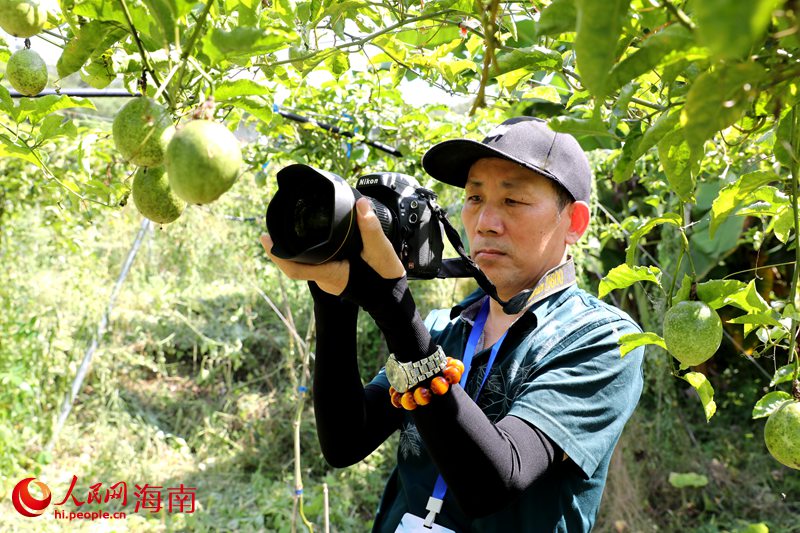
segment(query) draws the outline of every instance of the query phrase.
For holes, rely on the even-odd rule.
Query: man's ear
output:
[[[574,244],[579,240],[586,230],[589,224],[590,214],[588,204],[582,201],[576,201],[568,206],[568,213],[570,217],[570,224],[565,237],[566,244]]]

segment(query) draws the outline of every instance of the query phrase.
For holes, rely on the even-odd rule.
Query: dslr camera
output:
[[[436,202],[437,194],[420,186],[416,179],[408,175],[391,172],[380,172],[360,176],[354,189],[339,175],[302,164],[294,164],[281,169],[277,174],[278,190],[268,206],[266,217],[266,225],[274,244],[272,253],[281,258],[307,264],[321,264],[328,261],[357,257],[363,246],[357,224],[355,202],[363,196],[369,200],[384,232],[404,266],[410,279],[431,279],[438,276],[442,263],[443,242],[440,221],[442,211]]]

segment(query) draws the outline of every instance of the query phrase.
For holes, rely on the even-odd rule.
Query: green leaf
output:
[[[451,60],[440,60],[437,64],[437,66],[445,78],[451,83],[455,83],[458,75],[465,70],[471,70],[477,72],[478,68],[474,61],[467,59],[459,59]]]
[[[539,19],[536,24],[536,31],[539,36],[557,35],[563,33],[575,31],[577,15],[576,0],[553,0],[541,13]]]
[[[620,347],[621,357],[623,357],[636,348],[645,345],[652,344],[657,345],[666,350],[665,340],[657,334],[650,332],[627,334],[620,337],[619,341]]]
[[[669,182],[672,188],[684,202],[694,202],[695,176],[699,169],[699,157],[691,149],[684,136],[684,130],[678,128],[664,136],[658,144],[658,152],[660,161]]]
[[[635,162],[679,125],[680,115],[680,111],[672,110],[661,114],[655,122],[641,135],[630,141],[626,140],[620,157],[615,166],[613,178],[615,182],[620,183],[630,179],[635,166]]]
[[[686,140],[693,151],[699,156],[703,156],[702,147],[703,143],[719,131],[731,125],[740,118],[748,106],[756,97],[758,84],[764,77],[766,73],[762,65],[752,62],[733,64],[720,64],[713,71],[701,74],[693,83],[687,95],[687,100],[681,115],[681,124],[684,128]]]
[[[776,216],[789,204],[789,196],[773,186],[762,186],[751,194],[747,199],[748,204],[737,212],[739,216],[765,216],[767,215]]]
[[[800,131],[797,131],[799,121],[795,115],[799,112],[796,106],[785,113],[779,122],[776,132],[776,138],[773,150],[776,159],[787,168],[792,169],[800,160]],[[792,137],[794,141],[798,146],[792,146]]]
[[[765,312],[763,313],[758,313],[748,314],[733,318],[728,320],[729,323],[736,324],[746,324],[768,326],[783,327],[776,317],[779,316],[776,312],[771,312],[769,313]]]
[[[689,372],[680,377],[686,381],[697,391],[702,404],[707,421],[716,413],[716,405],[713,398],[714,390],[707,378],[704,374],[697,372]]]
[[[786,305],[781,314],[783,319],[787,319],[794,320],[800,322],[800,314],[792,303],[788,303],[790,304]],[[800,294],[798,294],[796,299],[800,300]]]
[[[37,99],[27,98],[21,99],[19,105],[19,115],[18,119],[20,122],[28,118],[32,124],[36,124],[46,116],[57,111],[70,108],[83,108],[96,109],[89,99],[77,98],[74,99],[65,95],[47,95]]]
[[[741,291],[747,288],[747,284],[742,281],[731,279],[727,280],[716,279],[697,284],[697,299],[705,303],[714,310],[726,306],[728,297]]]
[[[538,22],[528,18],[527,19],[508,21],[511,26],[512,36],[505,43],[506,46],[512,48],[522,48],[536,44],[539,40],[537,32],[537,28]],[[570,31],[574,28],[574,20]]]
[[[524,68],[529,71],[551,70],[560,69],[562,66],[562,60],[561,55],[557,52],[541,46],[532,46],[527,48],[517,49],[508,52],[504,52],[497,55],[497,67],[492,73],[493,77],[519,69]]]
[[[0,134],[0,158],[10,157],[23,160],[33,164],[41,168],[41,164],[29,148],[23,145],[16,143],[10,139],[6,138],[4,134]]]
[[[325,65],[334,77],[338,78],[350,69],[349,55],[340,51],[336,51],[324,60]]]
[[[230,31],[214,28],[203,37],[203,51],[214,64],[224,59],[242,56],[250,57],[254,55],[258,55],[270,53],[285,47],[287,43],[292,42],[296,39],[296,35],[286,31],[274,28],[263,29],[251,27],[237,27]]]
[[[669,483],[676,488],[684,488],[688,487],[699,488],[706,486],[708,483],[708,478],[703,475],[695,473],[679,473],[671,472],[668,479]]]
[[[577,66],[584,86],[596,97],[600,99],[609,93],[609,73],[616,60],[617,43],[620,37],[630,0],[609,0],[601,3],[596,0],[575,0],[577,12],[576,25],[577,32],[574,45]]]
[[[622,264],[612,269],[608,273],[600,282],[598,292],[598,297],[602,298],[613,290],[627,287],[639,281],[648,281],[653,282],[661,286],[660,282],[662,273],[657,267],[651,266],[646,267],[642,266],[630,266],[626,264]]]
[[[51,114],[44,118],[39,129],[39,133],[38,140],[41,141],[54,139],[60,137],[75,138],[78,132],[76,127],[72,120],[55,114]]]
[[[776,370],[773,377],[770,382],[769,386],[774,386],[781,383],[787,382],[791,382],[793,378],[794,368],[794,364],[789,364],[781,367]]]
[[[273,113],[271,106],[265,103],[262,99],[254,97],[248,97],[244,96],[231,100],[228,103],[251,114],[266,124],[272,123]]]
[[[681,284],[679,289],[671,301],[673,306],[681,301],[685,301],[690,299],[691,291],[691,287],[693,280],[688,274],[684,274]]]
[[[555,87],[545,86],[537,86],[525,91],[521,96],[522,99],[537,99],[559,104],[561,104],[561,97],[559,92]]]
[[[630,236],[629,244],[626,250],[626,263],[633,268],[635,257],[635,252],[640,239],[655,227],[662,224],[669,224],[680,227],[682,222],[681,217],[675,213],[669,213],[664,216],[655,218],[649,220]]]
[[[558,116],[551,119],[548,124],[553,131],[570,134],[574,136],[584,136],[615,137],[608,129],[608,124],[595,118],[577,118],[566,116]]]
[[[743,175],[733,183],[728,185],[721,189],[717,197],[712,204],[709,232],[710,237],[713,238],[716,231],[719,226],[740,207],[748,201],[748,197],[755,191],[767,184],[780,179],[774,172],[768,171],[755,171]]]
[[[698,37],[701,43],[708,47],[717,56],[728,59],[742,58],[763,38],[771,19],[772,12],[782,4],[781,0],[705,0],[692,4]]]
[[[276,15],[288,25],[294,25],[296,21],[296,6],[294,0],[274,0],[272,3],[272,12],[273,16]]]
[[[776,237],[780,241],[785,244],[787,244],[794,229],[794,216],[793,211],[790,206],[784,206],[778,213],[772,221],[771,228]]]
[[[769,305],[758,292],[755,285],[755,280],[751,280],[745,287],[725,298],[724,305],[732,305],[750,314],[770,311],[771,309]]]
[[[608,85],[609,92],[618,89],[627,83],[663,63],[677,59],[682,56],[676,53],[690,48],[694,43],[693,35],[687,28],[679,24],[674,24],[661,31],[648,36],[637,50],[618,63],[613,66],[610,73]]]
[[[92,22],[99,21],[118,22],[118,28],[123,28],[122,35],[128,34],[128,24],[124,13],[119,7],[119,3],[106,0],[78,0],[71,11],[73,15],[84,17]],[[127,5],[134,27],[140,29],[139,36],[147,50],[152,51],[160,48],[162,43],[151,39],[149,31],[141,31],[141,29],[148,29],[155,21],[141,3],[129,2]]]
[[[91,59],[81,70],[81,79],[94,88],[99,89],[103,89],[116,79],[116,74],[114,70],[114,64],[112,58],[107,56]]]
[[[16,123],[16,116],[18,111],[14,104],[14,103],[7,88],[1,85],[0,86],[0,110],[12,117]]]
[[[85,64],[110,33],[118,29],[117,24],[112,22],[97,20],[92,20],[81,27],[77,34],[66,44],[56,66],[60,78],[64,78],[77,71]]]
[[[763,396],[755,405],[752,412],[752,418],[754,419],[767,417],[778,410],[784,403],[793,401],[792,397],[789,393],[782,391],[772,391]]]
[[[266,95],[271,92],[269,88],[255,81],[248,79],[240,79],[236,80],[226,80],[215,87],[214,92],[214,98],[219,101],[223,101],[242,96],[255,96]]]
[[[394,35],[395,38],[412,46],[431,50],[442,44],[457,40],[461,40],[460,32],[458,27],[448,23],[431,28],[429,24],[425,24],[425,29],[420,28],[416,29],[402,31]]]
[[[143,0],[155,23],[150,25],[150,33],[152,37],[157,38],[167,45],[173,43],[175,39],[175,19],[177,15],[177,8],[174,2],[167,0]]]

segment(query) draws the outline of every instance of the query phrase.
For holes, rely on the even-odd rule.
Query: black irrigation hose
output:
[[[283,117],[301,123],[309,123],[321,128],[332,133],[341,135],[345,137],[351,138],[355,137],[355,133],[350,131],[345,131],[337,126],[317,121],[318,120],[287,111],[283,111],[275,105],[273,110]],[[397,149],[379,142],[366,139],[359,141],[397,157],[402,157],[402,153]]]
[[[45,89],[38,94],[30,97],[35,98],[51,95],[61,95],[90,98],[117,97],[135,97],[141,95],[138,93],[133,94],[124,89],[107,89],[101,90],[85,88],[75,88],[66,90]],[[9,92],[12,98],[18,98],[29,97],[11,89]]]
[[[34,96],[34,98],[52,95],[61,95],[91,98],[116,97],[133,97],[140,96],[140,92],[134,94],[124,89],[107,89],[101,90],[85,88],[74,88],[62,90],[47,89]],[[349,138],[355,138],[355,133],[351,131],[346,131],[334,125],[318,121],[314,119],[291,112],[281,110],[276,104],[272,109],[281,116],[288,119],[301,123],[309,123],[327,131]],[[378,149],[396,157],[402,157],[402,153],[397,149],[388,145],[375,141],[364,139],[358,142],[360,142]],[[9,91],[11,98],[21,98],[27,96],[13,90]]]

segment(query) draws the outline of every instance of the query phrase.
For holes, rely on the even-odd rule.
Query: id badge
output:
[[[425,527],[423,519],[410,513],[405,513],[402,518],[400,523],[394,533],[456,533],[452,530],[433,523],[431,528]]]

